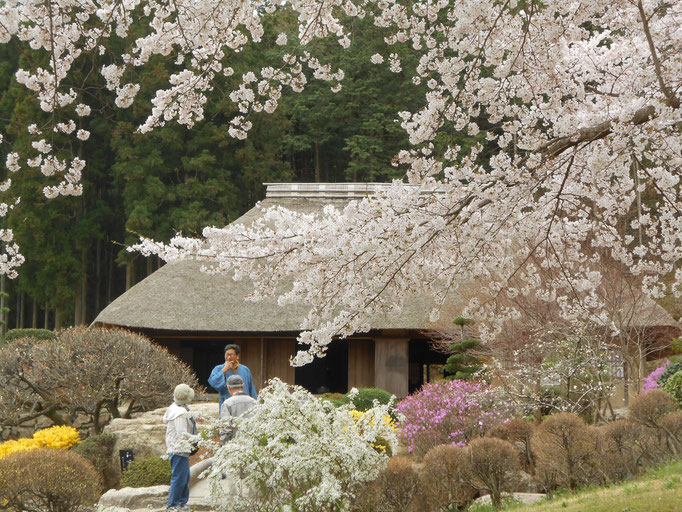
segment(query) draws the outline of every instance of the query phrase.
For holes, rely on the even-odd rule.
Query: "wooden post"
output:
[[[409,362],[409,338],[375,338],[374,343],[375,365],[375,386],[390,392],[400,398],[404,397],[408,395]]]

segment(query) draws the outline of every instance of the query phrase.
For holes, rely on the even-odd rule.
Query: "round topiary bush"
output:
[[[657,379],[659,386],[663,387],[667,380],[682,369],[682,357],[676,356],[678,357],[673,358]]]
[[[388,404],[393,396],[391,393],[379,388],[360,388],[356,394],[351,399],[350,393],[345,395],[341,400],[342,403],[352,403],[354,408],[359,411],[364,412],[370,409],[374,406],[374,400],[377,400],[379,404],[384,405]]]
[[[662,388],[669,393],[682,405],[682,370],[679,370],[665,381]]]
[[[560,413],[550,416],[535,430],[531,442],[538,476],[548,490],[561,486],[573,489],[593,482],[598,456],[595,452],[596,431],[591,428],[577,415],[570,413]]]
[[[470,503],[475,494],[475,490],[471,485],[471,467],[469,451],[465,447],[453,446],[449,444],[435,446],[429,450],[423,458],[423,462],[419,471],[421,488],[427,510],[460,510]]]
[[[36,450],[16,452],[0,459],[0,509],[12,512],[30,511],[41,512],[89,512],[100,497],[100,482],[98,473],[89,461],[72,451],[43,448]]]
[[[150,456],[131,462],[123,473],[121,479],[121,487],[149,487],[159,485],[169,485],[171,478],[171,469],[169,460]]]
[[[5,335],[4,341],[7,342],[17,339],[24,338],[30,338],[38,340],[49,340],[56,339],[57,335],[54,331],[46,329],[20,328],[22,329],[9,329]]]
[[[113,466],[111,462],[116,436],[109,434],[100,434],[88,437],[80,444],[71,449],[89,460],[100,474],[103,486],[102,489],[107,490],[119,486],[119,476],[117,471]]]
[[[629,407],[629,418],[650,428],[659,428],[661,419],[668,413],[679,409],[679,404],[672,395],[663,389],[657,388],[636,397],[631,403]]]

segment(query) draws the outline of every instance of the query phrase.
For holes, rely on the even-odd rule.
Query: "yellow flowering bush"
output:
[[[0,458],[15,452],[33,450],[40,448],[67,449],[81,442],[80,436],[78,432],[75,428],[67,426],[53,426],[34,433],[32,438],[23,438],[16,440],[10,440],[0,444]]]
[[[392,455],[389,444],[383,436],[379,435],[374,440],[374,442],[370,443],[373,448],[378,451],[383,452],[390,456]],[[349,411],[352,416],[356,426],[359,424],[367,412],[365,412],[354,409]],[[393,432],[397,432],[397,427],[393,418],[389,415],[383,415],[382,418],[385,425],[391,428]],[[369,416],[369,425],[374,428],[374,416]]]

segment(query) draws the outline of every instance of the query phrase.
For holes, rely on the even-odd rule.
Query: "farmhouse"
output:
[[[242,351],[241,362],[250,367],[258,390],[269,378],[278,377],[284,381],[301,385],[313,392],[344,392],[353,387],[381,387],[401,397],[418,388],[429,379],[432,365],[444,363],[445,355],[431,349],[424,331],[429,328],[428,316],[430,305],[426,296],[420,299],[417,290],[398,316],[384,316],[373,319],[369,332],[333,342],[326,356],[302,368],[292,368],[288,359],[296,353],[301,321],[307,312],[304,306],[279,307],[274,299],[260,302],[247,302],[243,298],[252,291],[249,280],[234,281],[229,275],[210,275],[200,271],[202,263],[194,261],[179,261],[165,265],[131,288],[102,311],[94,321],[94,325],[123,327],[146,335],[192,366],[204,386],[212,368],[223,360],[223,347],[228,339],[240,344]],[[266,199],[234,222],[249,223],[262,215],[261,208],[278,205],[304,213],[320,212],[328,203],[341,208],[353,199],[359,199],[387,185],[360,183],[323,184],[267,184]]]
[[[180,261],[164,265],[118,298],[100,313],[93,325],[120,326],[146,335],[194,368],[202,384],[206,386],[211,369],[223,360],[223,348],[228,340],[241,344],[241,361],[250,368],[258,390],[269,378],[278,377],[286,382],[300,385],[315,393],[330,392],[345,392],[353,387],[381,387],[403,398],[432,378],[433,366],[444,364],[446,355],[431,348],[427,333],[433,327],[428,320],[431,301],[415,289],[399,315],[375,317],[371,323],[371,330],[331,344],[325,357],[301,368],[293,368],[288,361],[298,350],[296,338],[308,309],[304,306],[278,306],[275,298],[253,303],[243,299],[253,290],[249,279],[235,281],[228,275],[210,275],[199,270],[203,263],[195,261]],[[620,282],[617,277],[609,278],[610,310],[618,313],[624,351],[614,356],[611,374],[617,379],[631,375],[646,376],[646,362],[666,356],[670,353],[670,339],[680,334],[680,327],[664,309],[650,299],[630,292],[630,300],[623,300],[627,295],[616,286]],[[375,183],[301,183],[297,184],[267,184],[266,199],[234,222],[247,224],[262,216],[262,208],[278,205],[303,213],[319,213],[329,203],[341,209],[350,201],[373,193],[388,185]]]

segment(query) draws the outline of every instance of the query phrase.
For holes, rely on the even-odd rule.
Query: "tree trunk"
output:
[[[149,255],[146,259],[145,264],[146,262],[146,276],[148,276],[152,274],[154,270],[154,259],[153,261],[154,256]]]
[[[74,325],[83,325],[87,323],[86,316],[87,310],[86,306],[87,298],[87,251],[83,250],[81,252],[81,279],[77,284],[74,307]]]
[[[97,240],[96,245],[95,283],[94,305],[95,311],[95,315],[99,314],[100,310],[100,303],[101,281],[102,272],[101,271],[102,259],[101,248],[101,244],[100,240]]]
[[[61,307],[57,306],[56,308],[55,306],[55,311],[54,330],[58,330],[61,329],[63,320],[63,311]]]
[[[130,289],[135,283],[135,267],[134,262],[136,260],[132,259],[126,264],[126,291]]]
[[[20,299],[19,303],[20,305],[18,315],[19,313],[19,327],[23,329],[25,326],[25,294],[23,291],[20,295]]]
[[[320,154],[320,150],[318,141],[315,141],[315,180],[316,184],[321,182],[321,177]]]
[[[626,358],[624,358],[623,363],[623,391],[624,397],[623,399],[625,408],[629,406],[629,379],[628,364]]]
[[[2,275],[0,279],[0,316],[2,336],[3,340],[7,330],[7,315],[6,306],[7,302],[6,297],[6,276]]]
[[[38,324],[38,318],[37,320],[38,314],[38,305],[37,301],[33,298],[32,305],[32,320],[31,324],[33,329],[36,329]]]
[[[44,310],[44,327],[45,329],[49,329],[49,306],[46,304],[45,303]]]

